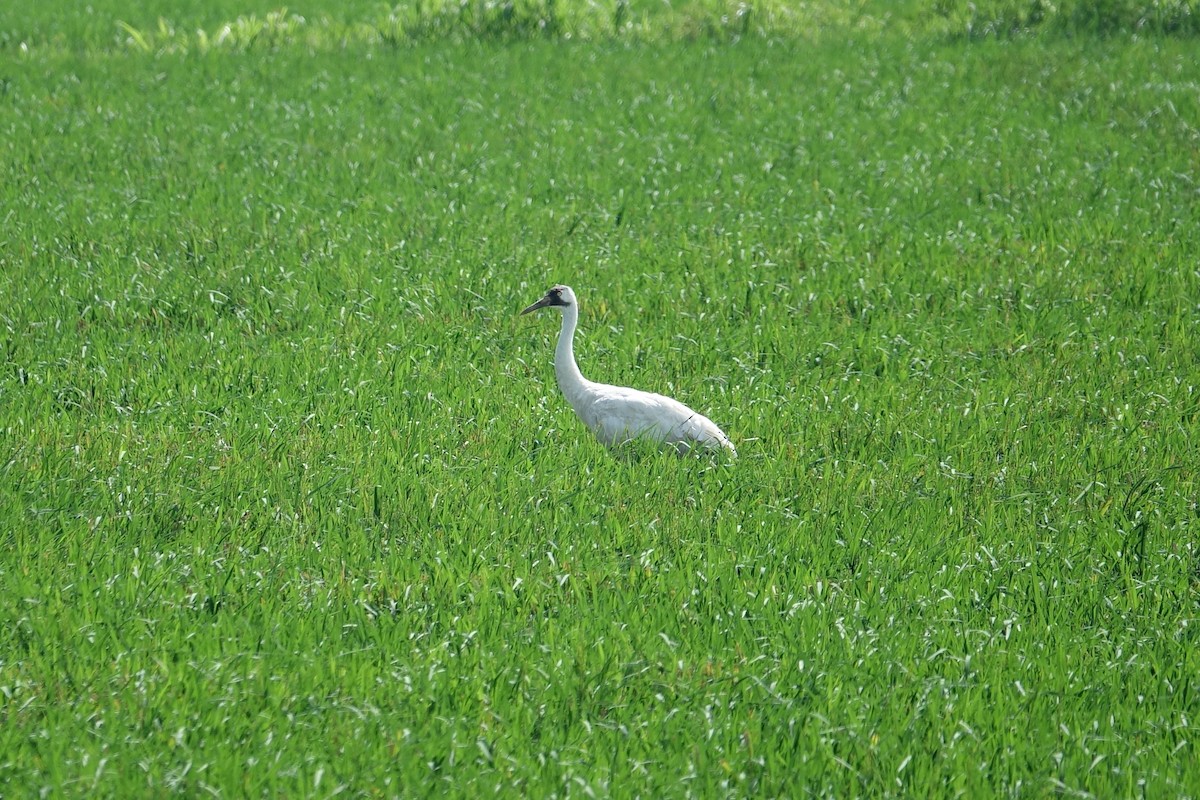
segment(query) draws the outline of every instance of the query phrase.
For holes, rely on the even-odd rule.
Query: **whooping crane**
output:
[[[578,304],[573,290],[569,286],[557,285],[550,289],[543,298],[521,311],[522,316],[548,306],[562,311],[563,321],[555,353],[554,364],[559,387],[578,416],[603,444],[613,447],[635,439],[654,441],[684,454],[695,448],[713,450],[724,448],[736,455],[735,448],[722,431],[706,417],[675,400],[658,394],[589,381],[582,376],[573,355],[573,339],[578,321]]]

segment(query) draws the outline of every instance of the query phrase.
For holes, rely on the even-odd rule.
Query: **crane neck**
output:
[[[589,383],[582,375],[577,365],[573,351],[573,340],[578,322],[578,303],[565,307],[562,312],[563,322],[555,353],[555,371],[559,386],[573,407],[577,406],[577,400],[581,399],[587,388]]]

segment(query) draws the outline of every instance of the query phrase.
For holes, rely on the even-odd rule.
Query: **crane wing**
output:
[[[596,385],[590,402],[583,408],[577,409],[582,419],[603,444],[614,446],[640,437],[672,445],[682,453],[695,447],[710,449],[726,448],[733,451],[733,446],[720,429],[705,416],[671,398],[662,395],[616,386]]]

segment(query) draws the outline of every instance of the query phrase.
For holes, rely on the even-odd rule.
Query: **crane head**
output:
[[[576,304],[575,295],[570,287],[563,285],[555,285],[540,300],[524,309],[520,314],[524,315],[545,307],[567,307]]]

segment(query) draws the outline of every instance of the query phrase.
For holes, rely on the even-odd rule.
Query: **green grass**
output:
[[[1000,796],[1195,797],[1200,621],[1197,458],[1200,415],[1200,145],[1194,41],[1165,37],[1048,37],[972,42],[952,36],[853,27],[803,40],[774,35],[640,37],[365,40],[209,49],[130,46],[102,4],[86,30],[44,9],[0,56],[0,615],[0,794],[6,796],[467,796]],[[590,378],[671,393],[713,418],[739,446],[737,461],[613,456],[590,438],[556,389],[551,364],[557,320],[515,315],[557,281],[581,293],[580,365]],[[182,30],[265,10],[212,5],[172,22]]]

